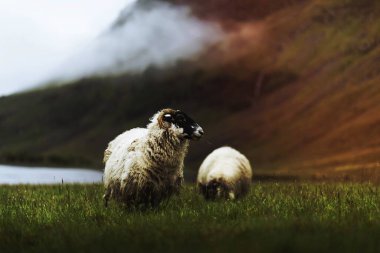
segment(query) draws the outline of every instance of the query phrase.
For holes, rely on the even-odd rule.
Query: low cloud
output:
[[[189,8],[181,6],[174,6],[167,3],[156,1],[148,1],[140,0],[130,5],[120,13],[120,16],[112,26],[93,41],[76,53],[54,73],[53,80],[70,81],[89,76],[97,75],[101,76],[118,74],[126,72],[139,72],[144,70],[151,65],[158,66],[165,66],[170,65],[181,59],[188,59],[194,57],[203,51],[208,46],[219,41],[223,36],[221,29],[215,24],[202,21],[192,15]]]

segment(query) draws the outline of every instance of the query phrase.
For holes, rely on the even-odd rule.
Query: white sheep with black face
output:
[[[104,174],[104,182],[106,190],[104,197],[106,207],[110,197],[131,206],[156,206],[163,200],[168,198],[174,193],[178,193],[183,182],[183,175],[184,159],[187,153],[189,140],[199,140],[204,133],[202,128],[194,121],[184,113],[178,110],[168,109],[163,109],[154,115],[146,128],[137,128],[129,130],[118,136],[114,140],[110,142],[104,156],[105,167]]]
[[[252,176],[252,169],[249,160],[242,154],[236,150],[230,147],[222,147],[215,150],[207,156],[201,165],[198,173],[197,182],[200,192],[208,200],[221,199],[234,199],[242,197],[248,193],[251,184]]]

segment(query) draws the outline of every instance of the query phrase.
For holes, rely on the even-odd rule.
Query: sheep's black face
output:
[[[228,194],[229,190],[227,184],[222,180],[218,180],[214,179],[209,182],[208,183],[207,185],[203,186],[203,189],[201,189],[204,196],[207,200],[226,199],[228,198]]]
[[[164,114],[163,117],[164,121],[171,123],[174,127],[180,130],[180,134],[182,138],[188,139],[197,140],[201,138],[204,133],[203,129],[192,119],[183,112],[178,110],[171,113]]]

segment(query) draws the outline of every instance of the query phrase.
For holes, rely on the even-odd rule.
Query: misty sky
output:
[[[0,95],[10,94],[35,85],[43,80],[58,66],[75,50],[92,40],[115,20],[119,13],[126,5],[135,0],[109,0],[105,1],[83,0],[0,0]]]

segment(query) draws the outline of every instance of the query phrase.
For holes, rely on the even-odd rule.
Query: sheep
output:
[[[231,199],[231,200],[245,196],[249,190],[252,178],[252,169],[249,160],[242,154],[236,150],[230,147],[222,147],[215,150],[207,156],[201,165],[198,173],[197,180],[199,190],[206,200],[225,199]]]
[[[122,133],[110,142],[104,154],[105,169],[103,178],[106,191],[103,197],[105,202],[106,207],[110,198],[131,207],[148,206],[154,207],[160,204],[160,202],[179,192],[184,179],[183,173],[184,161],[189,145],[189,140],[199,140],[204,133],[203,129],[193,120],[183,112],[179,110],[167,109],[163,109],[155,114],[151,119],[151,123],[147,125],[147,128],[135,128]]]

